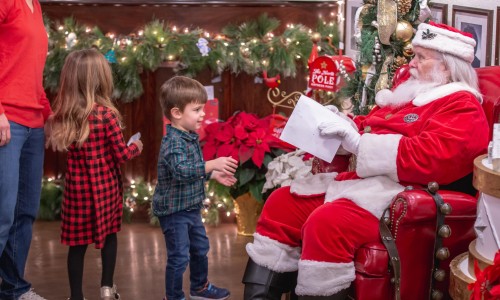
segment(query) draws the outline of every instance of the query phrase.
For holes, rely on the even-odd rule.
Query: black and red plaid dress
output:
[[[80,148],[76,148],[74,144],[69,147],[67,155],[67,169],[65,177],[65,185],[64,198],[62,206],[61,242],[69,246],[84,245],[95,243],[95,248],[102,249],[106,235],[120,231],[122,218],[123,188],[121,177],[120,164],[140,154],[138,147],[133,143],[127,147],[118,123],[118,119],[110,109],[102,106],[96,105],[88,120],[90,129],[89,137]]]

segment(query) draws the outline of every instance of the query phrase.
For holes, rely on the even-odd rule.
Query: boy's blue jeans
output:
[[[31,284],[24,279],[24,272],[32,237],[32,226],[37,214],[40,202],[41,182],[43,170],[44,148],[44,128],[30,128],[10,121],[11,140],[8,144],[0,147],[0,277],[2,281],[0,288],[0,299],[16,299],[31,288]]]
[[[201,218],[200,209],[177,212],[171,215],[158,218],[165,238],[167,251],[167,262],[165,279],[166,295],[168,300],[180,300],[185,298],[182,288],[183,276],[189,262],[190,270],[190,291],[196,291],[202,289],[208,280],[208,261],[209,241]]]

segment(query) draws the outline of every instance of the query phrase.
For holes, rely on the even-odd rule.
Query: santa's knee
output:
[[[353,260],[354,251],[352,238],[349,234],[348,227],[353,225],[348,218],[344,217],[344,208],[342,205],[327,203],[314,211],[309,217],[303,226],[302,235],[303,246],[301,258],[299,262],[299,268],[296,291],[297,295],[321,297],[328,296],[336,296],[343,297],[346,293],[351,283],[355,278],[355,272]],[[336,297],[330,299],[342,299]]]

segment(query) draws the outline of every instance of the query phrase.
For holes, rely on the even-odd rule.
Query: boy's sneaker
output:
[[[34,293],[34,289],[30,289],[29,291],[23,294],[19,297],[19,300],[46,300],[48,299],[44,298],[36,293],[35,291]]]
[[[193,300],[209,300],[213,299],[220,300],[228,299],[230,295],[230,293],[227,289],[221,288],[215,286],[210,283],[207,283],[207,284],[202,290],[194,292],[192,290],[190,294],[190,299]]]

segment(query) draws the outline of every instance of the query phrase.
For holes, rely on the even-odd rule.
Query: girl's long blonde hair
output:
[[[67,149],[71,144],[76,143],[76,147],[80,148],[88,137],[90,132],[88,118],[93,110],[95,103],[107,107],[113,111],[121,123],[121,116],[119,112],[113,104],[111,97],[113,89],[113,81],[111,69],[105,57],[98,51],[94,49],[86,49],[72,52],[68,55],[63,66],[60,78],[60,88],[56,98],[52,106],[54,113],[48,120],[48,132],[47,145],[51,145],[54,150],[63,151]]]

